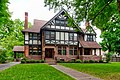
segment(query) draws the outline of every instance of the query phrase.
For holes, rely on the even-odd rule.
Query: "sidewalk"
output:
[[[4,70],[8,68],[17,64],[20,64],[20,62],[9,62],[11,63],[1,64],[0,65],[0,71]]]
[[[64,73],[72,77],[77,80],[102,80],[98,78],[97,78],[87,74],[85,74],[81,72],[74,70],[70,68],[65,67],[60,65],[51,65],[51,66]]]

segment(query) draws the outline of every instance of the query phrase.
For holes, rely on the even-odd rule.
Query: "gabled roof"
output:
[[[58,17],[58,16],[64,12],[66,14],[67,14],[68,17],[72,19],[65,9],[63,7],[56,15],[45,24],[42,28],[42,29],[53,20]],[[74,22],[73,22],[76,28],[81,32],[82,32],[82,29]],[[73,19],[73,21],[74,21],[74,20]]]
[[[81,46],[84,48],[101,48],[101,47],[97,42],[93,41],[80,41]]]
[[[44,26],[47,22],[48,21],[34,19],[34,23],[32,27],[27,29],[23,29],[22,32],[32,32],[39,33],[40,32],[40,28]]]
[[[90,26],[88,26],[84,29],[82,29],[85,34],[94,34],[96,35],[96,33],[92,27]],[[89,31],[90,31],[90,33],[86,33]],[[94,33],[92,33],[92,32],[93,32]]]
[[[14,46],[13,51],[14,52],[24,52],[24,46]]]

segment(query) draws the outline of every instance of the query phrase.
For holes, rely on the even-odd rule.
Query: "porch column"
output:
[[[99,55],[101,55],[101,47],[99,50]]]
[[[96,55],[96,49],[94,49],[94,55]]]
[[[84,48],[82,48],[82,55],[84,55]]]
[[[16,61],[16,52],[14,52],[14,61]]]
[[[90,55],[92,55],[92,48],[90,51]]]

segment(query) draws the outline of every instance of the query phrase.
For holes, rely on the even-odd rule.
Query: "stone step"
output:
[[[51,58],[46,58],[45,61],[47,63],[50,65],[56,65],[56,60],[55,60]]]

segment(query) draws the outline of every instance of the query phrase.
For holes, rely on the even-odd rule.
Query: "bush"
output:
[[[7,57],[4,50],[0,50],[0,63],[5,63],[7,59],[5,58]]]
[[[89,60],[89,63],[94,63],[94,61],[93,60]]]
[[[42,63],[46,62],[44,60],[40,60],[41,64]]]
[[[84,63],[89,63],[89,61],[85,60]]]
[[[93,61],[96,63],[98,63],[98,61]]]
[[[26,61],[25,60],[21,60],[21,63],[26,63]]]
[[[103,63],[103,60],[99,60],[99,63]]]
[[[79,59],[78,59],[74,62],[78,63],[82,63],[83,62]]]

